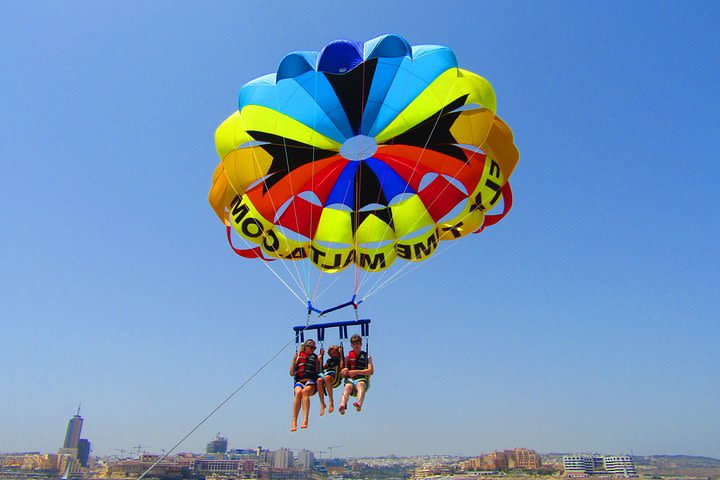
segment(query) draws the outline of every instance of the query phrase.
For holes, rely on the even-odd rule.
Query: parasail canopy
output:
[[[334,41],[318,52],[300,51],[285,55],[275,73],[252,80],[240,89],[238,110],[222,123],[215,134],[219,160],[208,199],[219,218],[253,246],[238,253],[261,259],[306,260],[325,273],[334,273],[353,265],[368,272],[387,269],[395,260],[420,262],[432,256],[440,242],[458,240],[499,220],[512,205],[508,181],[519,158],[510,128],[496,115],[496,98],[488,80],[459,67],[453,51],[446,47],[430,45],[412,46],[399,35],[385,35],[366,42]],[[502,215],[486,214],[504,198]]]

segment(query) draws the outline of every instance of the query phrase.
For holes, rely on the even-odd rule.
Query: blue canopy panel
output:
[[[308,74],[301,79],[297,79],[305,91],[312,97],[313,97],[322,110],[342,133],[343,137],[339,141],[340,144],[346,139],[353,136],[353,132],[343,108],[333,88],[323,73],[313,72]]]
[[[397,116],[403,110],[433,81],[441,74],[451,68],[457,68],[457,61],[453,51],[446,47],[436,46],[418,46],[413,48],[413,58],[404,57],[375,119],[364,123],[366,125],[371,124],[367,135],[374,137],[389,125]]]
[[[336,141],[341,144],[351,130],[344,116],[338,116],[330,117],[327,112],[327,106],[320,103],[316,100],[305,85],[300,86],[299,81],[313,84],[316,77],[318,81],[318,91],[321,91],[322,80],[315,71],[303,73],[299,78],[287,78],[279,81],[275,84],[259,83],[249,83],[241,89],[239,96],[239,110],[248,105],[256,105],[266,107],[284,114]],[[331,104],[331,108],[342,108],[335,98],[336,105]],[[320,99],[328,96],[320,95]]]
[[[277,71],[277,81],[288,78],[296,78],[308,72],[314,71],[318,56],[318,52],[314,51],[295,51],[286,55],[281,61]]]
[[[403,57],[405,56],[412,57],[412,46],[402,37],[395,34],[386,34],[370,40],[364,43],[364,59],[380,58],[384,57],[388,58]]]
[[[317,59],[317,71],[333,74],[340,74],[348,72],[363,62],[363,44],[359,42],[347,40],[336,40],[325,46],[320,52]]]
[[[324,206],[327,206],[335,204],[343,204],[354,210],[355,205],[355,176],[360,162],[350,161],[345,167],[336,181]]]
[[[361,134],[369,136],[368,134],[381,108],[394,79],[402,62],[405,57],[399,57],[397,58],[382,58],[378,59],[368,98],[364,109],[362,121]]]
[[[406,182],[390,167],[386,163],[376,158],[372,157],[364,160],[377,177],[380,183],[384,197],[390,202],[398,195],[405,193],[415,194],[414,189]]]
[[[412,47],[405,39],[397,35],[390,34],[378,37],[365,43],[365,56],[367,60],[378,58],[370,92],[364,110],[361,133],[367,135],[371,128],[404,57],[412,59]]]

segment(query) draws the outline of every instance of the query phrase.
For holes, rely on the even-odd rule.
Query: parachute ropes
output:
[[[400,35],[385,35],[363,43],[341,40],[328,44],[320,52],[300,51],[285,55],[275,73],[252,80],[240,89],[238,110],[220,125],[215,135],[220,162],[215,170],[208,201],[225,226],[232,245],[232,230],[246,243],[235,251],[244,257],[253,258],[266,264],[296,296],[310,307],[322,292],[321,279],[343,271],[352,272],[352,297],[355,304],[402,275],[406,267],[429,259],[440,246],[478,232],[500,220],[512,206],[512,196],[508,180],[519,158],[510,128],[496,115],[496,99],[489,81],[458,66],[454,53],[447,47],[427,45],[413,47]],[[372,283],[370,272],[382,272]],[[499,214],[488,214],[498,203]]]

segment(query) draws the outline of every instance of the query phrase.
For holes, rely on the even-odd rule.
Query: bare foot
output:
[[[297,430],[297,426],[296,424],[292,424],[291,427],[290,431],[293,432]]]
[[[308,423],[309,422],[305,421],[301,424],[301,429],[306,429],[308,427]]]
[[[325,409],[326,408],[325,405],[321,405],[319,412],[319,415],[322,416],[324,415]]]
[[[345,414],[346,406],[341,404],[341,406],[339,408],[339,412],[342,416],[343,415]]]
[[[332,404],[331,404],[328,409],[328,413],[333,413],[334,409],[334,405]]]
[[[361,411],[362,407],[362,405],[358,402],[354,402],[353,405],[359,413]]]

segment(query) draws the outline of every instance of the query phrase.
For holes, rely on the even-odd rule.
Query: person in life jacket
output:
[[[345,384],[340,406],[339,411],[343,416],[346,409],[349,396],[356,396],[358,400],[352,404],[359,413],[361,411],[365,395],[369,387],[369,378],[374,372],[374,368],[372,359],[366,352],[362,350],[362,337],[356,334],[351,337],[351,343],[352,349],[347,356],[345,360],[345,368],[341,370],[341,374],[345,379]]]
[[[340,345],[333,345],[328,348],[329,359],[324,363],[323,371],[318,374],[317,385],[317,389],[319,393],[319,398],[321,406],[319,414],[323,417],[326,407],[324,395],[327,394],[329,401],[328,413],[332,413],[334,409],[333,387],[338,386],[340,379],[340,372],[344,367],[344,361]],[[320,355],[320,363],[322,364],[323,352],[321,348]]]
[[[291,431],[297,431],[297,420],[301,406],[303,411],[303,421],[300,428],[307,428],[310,408],[310,397],[315,394],[316,388],[316,378],[320,368],[320,359],[314,352],[316,348],[314,340],[310,339],[303,343],[299,352],[294,353],[290,369],[290,375],[294,377],[294,396],[292,408],[292,412]]]

